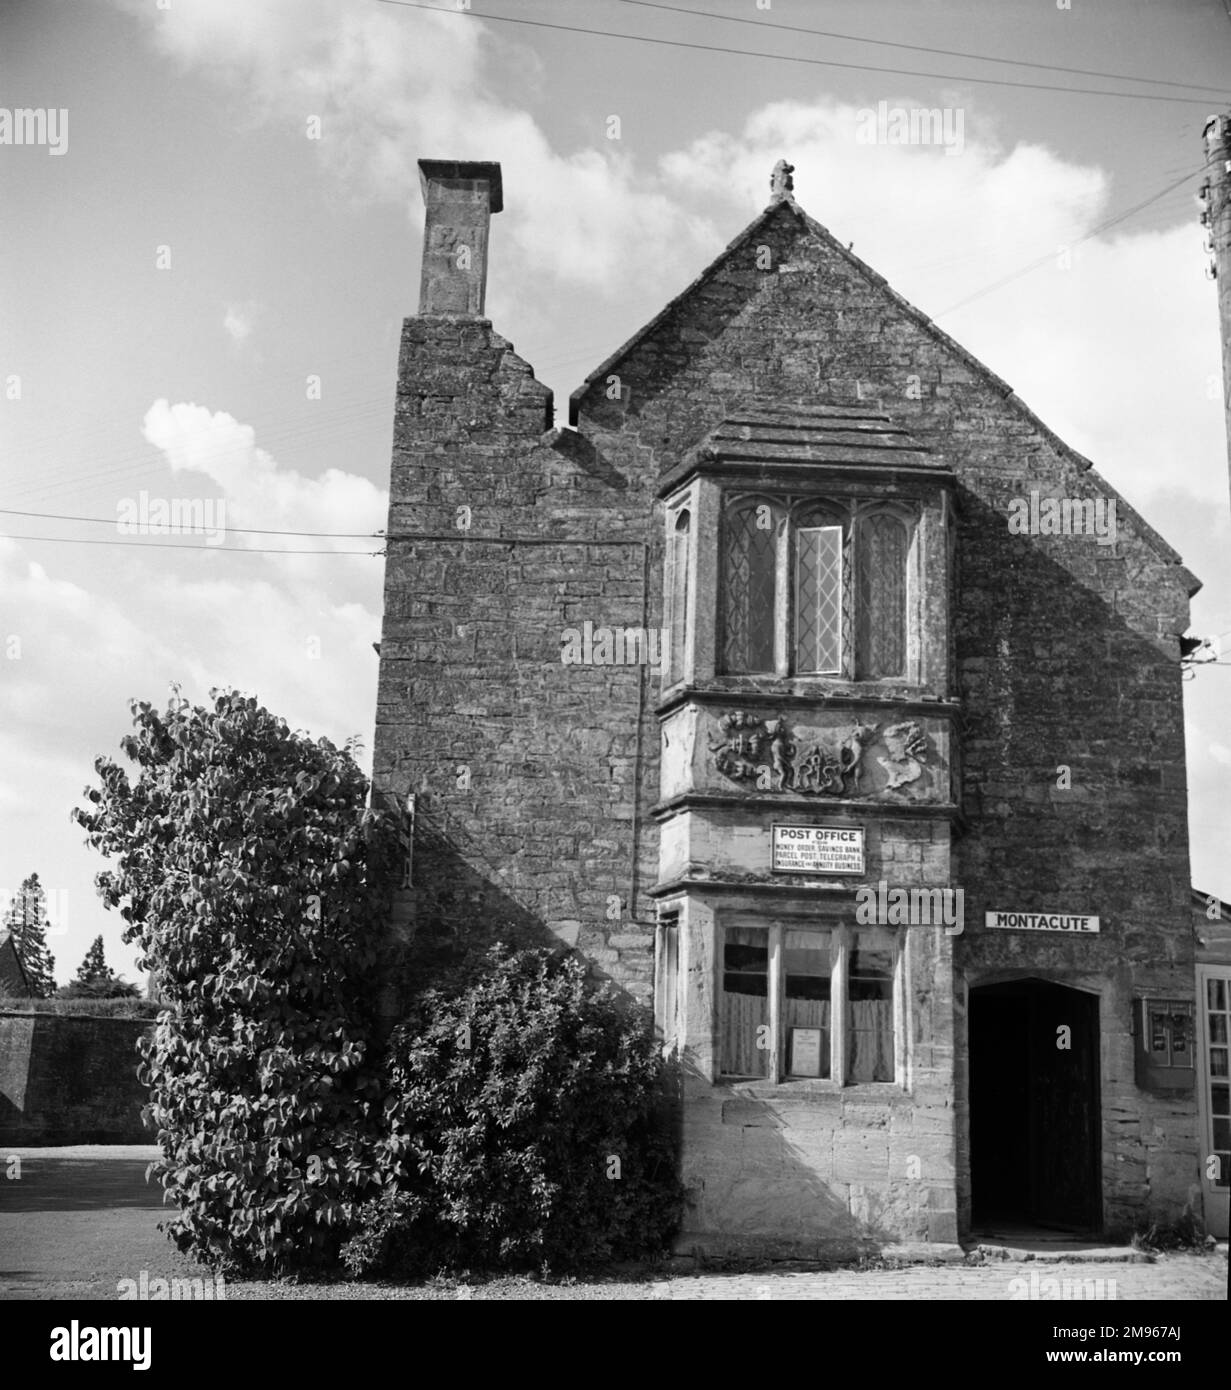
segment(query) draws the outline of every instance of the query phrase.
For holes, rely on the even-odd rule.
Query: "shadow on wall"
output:
[[[154,1029],[148,1020],[13,1011],[0,1013],[0,1144],[27,1146],[90,1143],[154,1143],[155,1135],[142,1124],[141,1111],[149,1096],[137,1076],[139,1038]]]
[[[748,1257],[843,1261],[878,1252],[898,1242],[946,1238],[935,1226],[945,1213],[929,1211],[933,1189],[919,1181],[891,1178],[890,1127],[855,1127],[846,1117],[840,1095],[776,1101],[749,1095],[730,1087],[716,1087],[690,1066],[683,1076],[684,1181],[689,1207],[677,1251],[714,1258]]]
[[[421,806],[416,816],[413,867],[414,886],[404,898],[413,916],[404,934],[398,968],[399,995],[403,1004],[423,985],[449,990],[460,985],[469,972],[478,967],[487,951],[498,942],[516,950],[540,948],[566,949],[568,945],[548,929],[544,922],[498,884],[500,872],[492,857],[460,823],[445,827],[443,814]],[[474,867],[475,859],[489,866],[490,879]]]
[[[967,827],[954,844],[953,875],[965,890],[967,928],[955,943],[954,972],[973,987],[1029,977],[1057,986],[1103,981],[1103,1071],[1090,1101],[1102,1163],[1102,1197],[1107,1230],[1126,1229],[1153,1214],[1170,1221],[1183,1211],[1196,1170],[1197,1120],[1192,1097],[1177,1107],[1137,1089],[1133,1073],[1131,1008],[1134,994],[1192,997],[1194,964],[1189,902],[1183,733],[1177,628],[1185,624],[1178,583],[1154,583],[1131,534],[1105,546],[1093,535],[1039,537],[1008,532],[1007,503],[1020,480],[1006,479],[1000,510],[966,488],[959,489],[958,601],[954,636],[960,697],[964,706],[962,803]],[[985,910],[1084,911],[1103,919],[1097,937],[983,928]],[[970,1155],[972,1135],[969,1019],[959,1019],[956,1090],[959,1155]],[[973,1227],[972,1178],[968,1161],[959,1164],[958,1195],[962,1231]],[[1102,595],[1113,589],[1136,610],[1131,621]],[[1061,494],[1065,489],[1042,478],[1026,486]]]

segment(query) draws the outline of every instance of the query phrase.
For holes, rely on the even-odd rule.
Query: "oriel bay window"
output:
[[[718,651],[720,669],[728,674],[813,675],[862,680],[908,678],[909,572],[916,517],[905,504],[781,498],[751,494],[729,498],[722,511],[719,568],[721,592]]]
[[[718,1070],[725,1078],[776,1081],[839,1079],[844,1085],[896,1081],[899,1032],[898,941],[887,929],[838,927],[826,930],[783,924],[753,925],[728,924],[723,930]]]

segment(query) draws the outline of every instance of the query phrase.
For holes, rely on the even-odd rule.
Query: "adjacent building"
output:
[[[1032,1224],[1113,1233],[1202,1213],[1204,1160],[1194,1059],[1197,1012],[1181,693],[1181,642],[1197,583],[1173,548],[1001,381],[804,212],[780,163],[767,207],[698,278],[573,392],[567,429],[553,427],[552,396],[484,315],[489,220],[503,205],[498,164],[421,160],[427,211],[419,314],[405,321],[398,378],[375,754],[376,792],[413,811],[413,864],[394,927],[426,961],[487,937],[566,943],[648,1008],[682,1068],[683,1171],[690,1195],[683,1246],[713,1251],[824,1255]]]

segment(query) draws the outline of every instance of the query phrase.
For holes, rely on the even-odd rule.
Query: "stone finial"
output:
[[[774,166],[771,178],[771,192],[773,201],[786,200],[793,201],[793,177],[794,167],[784,159],[780,159]]]

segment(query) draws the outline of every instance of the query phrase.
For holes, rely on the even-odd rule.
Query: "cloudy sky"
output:
[[[68,980],[99,931],[112,964],[138,979],[119,921],[96,903],[91,880],[101,865],[69,818],[100,752],[117,756],[131,696],[162,703],[175,680],[195,703],[216,683],[245,690],[312,735],[372,737],[383,565],[369,536],[384,525],[399,322],[416,309],[422,214],[416,163],[421,156],[500,160],[506,208],[493,225],[487,312],[555,392],[559,422],[583,376],[684,286],[765,205],[773,162],[792,160],[799,203],[991,367],[1147,517],[1206,584],[1193,603],[1192,633],[1221,637],[1231,666],[1228,483],[1215,296],[1197,218],[1204,118],[1231,105],[1231,16],[1216,0],[894,0],[472,0],[436,5],[347,0],[1,0],[0,106],[68,112],[42,145],[0,146],[0,888],[36,870],[50,890],[58,978]],[[1230,668],[1207,665],[1186,687],[1194,882],[1231,899]],[[115,520],[145,496],[225,503],[226,540],[118,533]],[[881,104],[949,109],[951,148],[860,141],[860,114]]]

